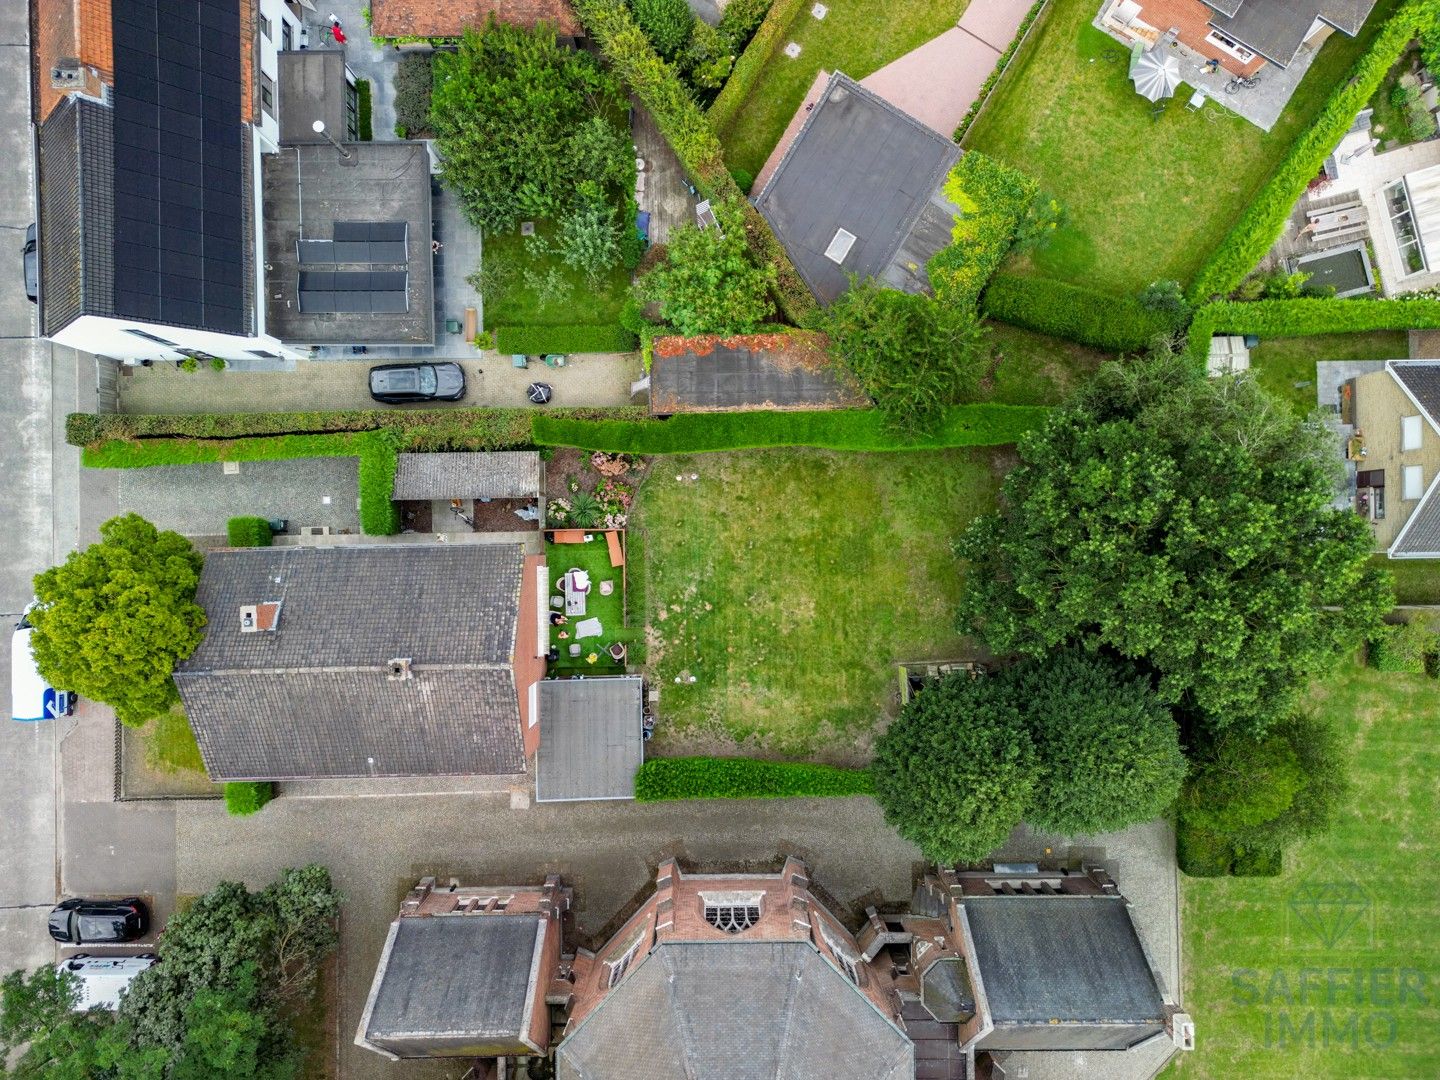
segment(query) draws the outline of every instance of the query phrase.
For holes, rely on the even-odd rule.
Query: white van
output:
[[[113,1010],[118,1007],[121,994],[138,974],[152,966],[156,961],[154,954],[124,957],[101,957],[81,953],[68,958],[57,966],[57,971],[62,974],[68,973],[75,977],[80,987],[81,997],[76,1006],[78,1012],[97,1007]]]
[[[31,607],[27,607],[13,633],[11,665],[12,683],[12,717],[18,721],[37,721],[51,719],[74,712],[74,695],[69,692],[51,688],[41,676],[35,663],[30,640],[33,628],[26,617]]]

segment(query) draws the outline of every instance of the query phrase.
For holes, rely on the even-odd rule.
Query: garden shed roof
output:
[[[500,22],[532,30],[541,21],[555,27],[558,36],[574,38],[584,36],[584,27],[567,0],[372,0],[370,33],[378,37],[458,38],[467,27],[481,28],[490,17]]]
[[[961,153],[954,143],[837,71],[755,202],[820,302],[830,303],[848,288],[850,274],[878,278],[891,287],[915,293],[930,288],[924,264],[950,241],[955,209],[943,196],[943,181]]]
[[[405,453],[399,454],[393,494],[394,500],[483,499],[524,499],[537,497],[540,492],[540,456],[534,451]]]
[[[540,746],[536,763],[536,799],[542,802],[634,798],[635,776],[643,761],[642,708],[642,680],[640,676],[612,677],[540,681],[539,686]]]

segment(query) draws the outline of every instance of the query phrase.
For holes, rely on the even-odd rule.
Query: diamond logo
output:
[[[1368,912],[1371,905],[1370,896],[1361,885],[1351,882],[1322,882],[1302,884],[1292,895],[1288,904],[1289,910],[1306,933],[1328,947],[1336,947]]]

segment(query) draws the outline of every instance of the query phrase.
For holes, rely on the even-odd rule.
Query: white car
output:
[[[139,973],[151,967],[157,960],[154,954],[120,957],[104,957],[81,953],[67,958],[56,967],[60,974],[70,973],[80,985],[81,997],[76,1006],[77,1011],[85,1011],[97,1007],[113,1010],[118,1007],[122,993]]]

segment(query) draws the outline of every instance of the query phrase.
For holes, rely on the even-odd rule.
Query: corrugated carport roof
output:
[[[541,740],[536,762],[536,801],[566,801],[634,798],[634,777],[643,760],[642,711],[642,679],[638,676],[541,681],[538,685]]]
[[[540,457],[536,451],[404,453],[399,455],[393,494],[393,499],[403,501],[447,499],[535,498],[540,492]]]

